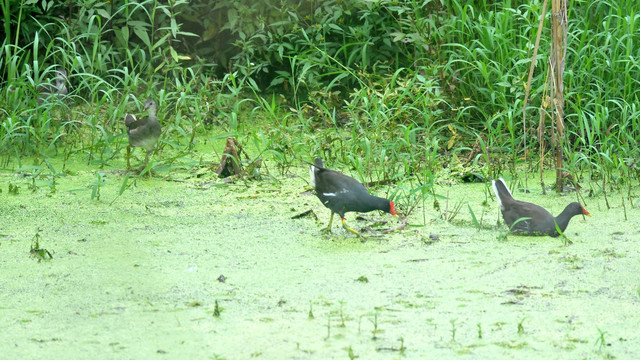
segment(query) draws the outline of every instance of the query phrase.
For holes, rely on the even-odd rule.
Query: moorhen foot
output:
[[[346,225],[344,216],[346,212],[369,212],[375,210],[380,210],[391,214],[396,217],[398,216],[395,210],[393,201],[386,199],[370,195],[364,186],[356,180],[339,172],[325,168],[322,159],[316,157],[315,162],[310,169],[310,180],[316,191],[316,195],[325,206],[331,210],[331,217],[327,229],[330,233],[334,214],[337,213],[341,218],[343,227],[347,230],[361,237],[360,233]]]
[[[161,127],[156,116],[156,104],[154,100],[148,98],[144,105],[144,110],[149,110],[149,117],[139,120],[132,114],[126,114],[124,119],[130,144],[127,148],[127,169],[130,169],[130,153],[131,147],[143,147],[146,151],[145,163],[137,170],[142,171],[148,164],[150,154],[156,145],[161,132]]]
[[[556,218],[542,207],[532,203],[515,200],[502,178],[497,181],[493,181],[492,186],[497,198],[505,223],[508,225],[512,232],[527,235],[541,236],[548,235],[554,237],[559,236],[556,226],[556,222],[559,229],[564,232],[573,216],[580,214],[590,216],[590,214],[579,202],[571,202]],[[513,225],[517,220],[523,218],[527,219],[519,222]]]

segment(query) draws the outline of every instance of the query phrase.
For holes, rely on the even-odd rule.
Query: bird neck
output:
[[[573,216],[578,215],[575,211],[571,206],[567,206],[555,219],[556,222],[561,231],[564,232]]]
[[[389,213],[391,209],[390,202],[388,199],[382,198],[375,196],[371,195],[367,200],[365,204],[366,208],[367,206],[366,212],[376,210],[380,210]]]

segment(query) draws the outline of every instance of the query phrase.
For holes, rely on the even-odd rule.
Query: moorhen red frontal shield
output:
[[[591,216],[590,214],[579,202],[571,202],[556,218],[542,207],[532,203],[515,200],[503,179],[501,178],[497,181],[493,181],[492,186],[495,193],[505,222],[511,230],[511,232],[526,235],[542,236],[546,235],[554,237],[559,236],[556,226],[556,222],[559,229],[564,232],[571,218],[579,214]],[[526,219],[516,223],[517,219]]]

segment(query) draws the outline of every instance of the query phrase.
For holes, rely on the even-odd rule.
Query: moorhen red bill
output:
[[[590,216],[590,214],[579,202],[571,202],[557,217],[553,217],[549,212],[540,206],[532,203],[515,200],[503,179],[501,178],[497,181],[493,181],[492,186],[495,193],[505,222],[513,232],[518,234],[540,236],[548,235],[554,237],[560,236],[555,225],[556,223],[563,233],[572,217],[580,214]],[[517,223],[513,225],[517,220],[523,218],[528,218]]]
[[[324,167],[322,159],[316,157],[315,162],[310,169],[310,178],[312,186],[314,186],[317,196],[323,204],[323,205],[331,210],[331,217],[327,230],[331,231],[332,222],[334,214],[337,213],[341,218],[343,227],[347,230],[359,236],[359,232],[347,226],[344,217],[346,212],[368,212],[376,210],[380,210],[391,214],[397,217],[393,201],[383,198],[370,195],[364,186],[357,180],[341,173]]]
[[[130,169],[130,151],[131,147],[143,147],[146,151],[145,162],[139,170],[142,171],[148,164],[150,154],[156,144],[161,133],[161,126],[156,115],[156,102],[152,99],[147,99],[144,105],[144,110],[149,110],[149,117],[138,120],[133,114],[126,114],[125,119],[125,123],[130,144],[127,148],[127,169]]]

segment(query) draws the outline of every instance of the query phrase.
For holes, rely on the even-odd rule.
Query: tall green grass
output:
[[[55,2],[49,10],[1,0],[5,23],[0,68],[4,81],[0,89],[0,157],[4,164],[32,157],[79,156],[97,168],[113,166],[127,144],[121,120],[126,112],[137,112],[147,96],[156,98],[164,129],[159,151],[170,151],[166,165],[181,156],[193,156],[194,145],[213,125],[224,134],[233,134],[254,147],[254,157],[268,156],[283,174],[318,155],[367,183],[382,182],[395,184],[387,189],[409,213],[429,196],[436,202],[435,178],[441,173],[464,173],[489,180],[506,172],[515,179],[536,170],[547,154],[538,154],[539,141],[552,142],[550,118],[543,125],[542,138],[537,137],[538,118],[549,108],[546,87],[549,30],[544,30],[532,84],[525,131],[520,117],[542,1],[528,3],[473,1],[370,1],[282,2],[285,12],[266,1],[221,1],[212,8],[199,1],[96,3],[91,8],[72,0],[67,7]],[[637,15],[640,9],[636,1],[594,2],[579,0],[570,3],[567,62],[565,77],[566,171],[578,179],[597,180],[600,185],[593,193],[606,195],[610,191],[626,191],[630,199],[637,182],[638,141],[640,134],[637,105],[640,74]],[[37,86],[52,79],[57,65],[69,70],[70,92],[66,98],[38,104]]]

